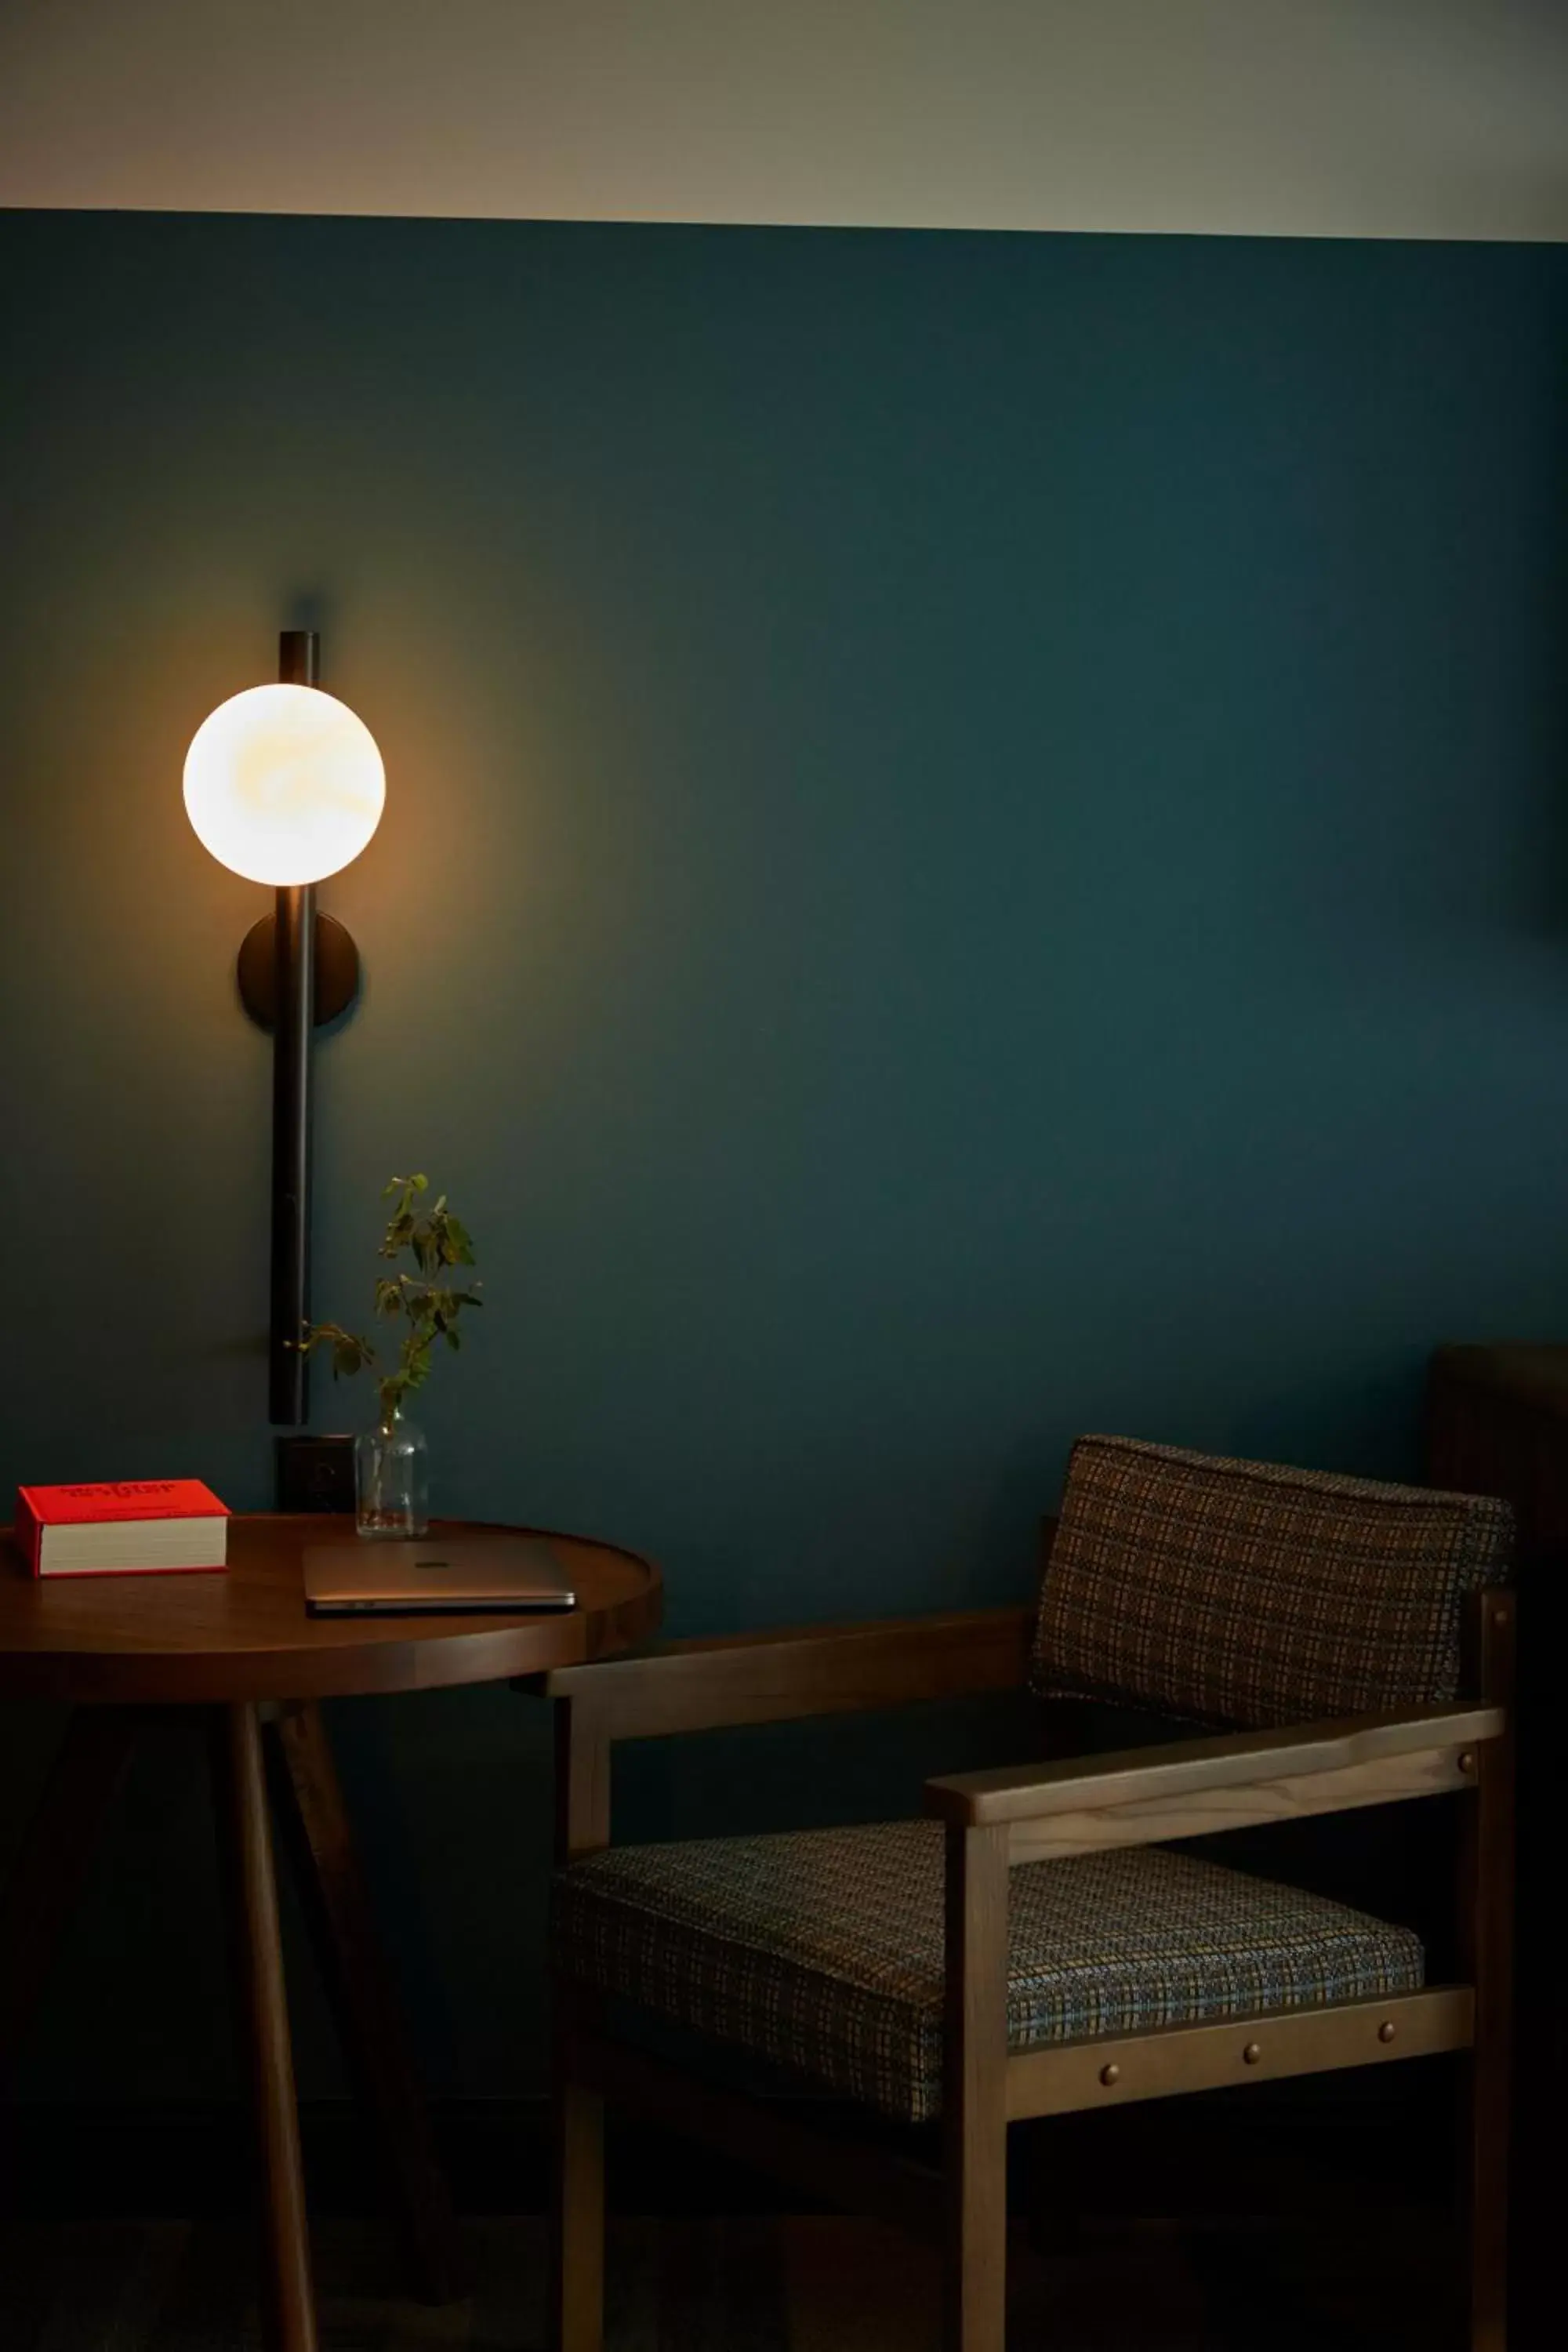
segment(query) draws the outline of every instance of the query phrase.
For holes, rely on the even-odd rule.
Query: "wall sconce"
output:
[[[354,942],[341,924],[316,912],[314,885],[353,862],[377,830],[385,797],[384,770],[375,740],[354,712],[319,688],[319,637],[314,631],[287,631],[279,638],[279,683],[249,688],[218,706],[199,727],[185,758],[183,797],[193,828],[212,855],[235,873],[276,888],[276,911],[253,926],[240,948],[237,967],[240,994],[250,1017],[274,1034],[269,1374],[269,1417],[274,1424],[302,1425],[308,1415],[308,1363],[298,1343],[309,1315],[311,1030],[341,1013],[358,993],[359,962]]]

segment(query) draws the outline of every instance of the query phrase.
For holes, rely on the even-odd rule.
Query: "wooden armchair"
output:
[[[1512,1596],[1501,1587],[1512,1529],[1506,1507],[1491,1501],[1208,1458],[1110,1438],[1077,1444],[1037,1606],[673,1644],[651,1654],[557,1671],[560,1852],[552,1935],[558,1996],[554,2352],[599,2352],[602,2339],[602,2101],[621,2099],[830,2200],[899,2221],[944,2247],[947,2352],[1003,2352],[1007,2129],[1025,2117],[1448,2051],[1468,2053],[1468,2215],[1472,2352],[1504,2347],[1511,1864]],[[1016,1687],[1111,1697],[1242,1729],[1116,1755],[931,1780],[922,1820],[844,1830],[612,1848],[611,1756],[616,1741]],[[1169,1850],[1169,1842],[1242,1826],[1447,1794],[1461,1805],[1458,1980],[1429,1986],[1416,1936],[1336,1903]],[[826,2137],[778,2110],[636,2050],[607,2023],[605,1999],[626,2000],[911,2124],[942,2116],[941,2168],[921,2167],[878,2138]]]

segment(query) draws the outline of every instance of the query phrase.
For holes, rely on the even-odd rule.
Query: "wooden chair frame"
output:
[[[1004,2352],[1007,2128],[1016,2119],[1451,2051],[1469,2053],[1466,2154],[1471,2352],[1504,2352],[1513,1845],[1513,1593],[1497,1589],[1474,1597],[1467,1633],[1468,1703],[931,1780],[924,1810],[945,1823],[945,2025],[942,2170],[936,2172],[880,2147],[812,2131],[764,2102],[727,2091],[632,2049],[606,2031],[599,2003],[564,1981],[558,1988],[552,2341],[555,2352],[601,2352],[603,2321],[603,2101],[613,2097],[833,2201],[903,2223],[943,2245],[945,2352]],[[1461,1980],[1401,1995],[1008,2053],[1006,2022],[1008,1873],[1030,1861],[1447,1794],[1464,1805],[1458,1893]],[[1037,1613],[1034,1606],[668,1644],[647,1654],[555,1671],[543,1686],[556,1701],[559,1860],[577,1860],[610,1844],[612,1748],[617,1741],[902,1705],[933,1697],[1017,1688],[1026,1681]]]

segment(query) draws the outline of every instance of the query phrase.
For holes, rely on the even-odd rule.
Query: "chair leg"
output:
[[[1006,2148],[1005,2126],[988,2147],[972,2142],[947,2169],[948,2210],[944,2252],[944,2352],[1003,2352],[1005,2335],[1006,2254]]]
[[[1006,2112],[1007,1830],[952,1828],[948,1831],[944,2102],[944,2188],[946,2203],[943,2352],[1004,2352],[1005,2329],[1007,2127]]]
[[[1506,2352],[1508,2328],[1509,2175],[1512,2053],[1511,1996],[1514,1832],[1513,1738],[1511,1729],[1504,1739],[1488,1743],[1479,1750],[1476,1790],[1467,1801],[1461,1837],[1461,1950],[1475,1990],[1474,2042],[1470,2055],[1463,2200],[1468,2210],[1470,2291],[1469,2352]],[[1480,1597],[1479,1653],[1483,1696],[1512,1711],[1514,1697],[1514,1596],[1502,1592]]]
[[[1509,2191],[1508,2054],[1479,2046],[1472,2053],[1470,2095],[1468,2103],[1468,2140],[1466,2153],[1470,2292],[1470,2352],[1506,2352]]]
[[[553,2165],[552,2192],[550,2352],[602,2352],[604,2326],[605,2204],[603,2097],[574,2076],[571,2021],[563,2017],[559,2024],[553,2089]]]

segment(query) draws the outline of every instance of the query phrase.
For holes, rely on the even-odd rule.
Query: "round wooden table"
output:
[[[0,2083],[9,2073],[92,1848],[148,1713],[174,1709],[207,1728],[262,2161],[268,2340],[277,2352],[313,2352],[317,2341],[273,1854],[271,1794],[353,2076],[369,2106],[420,2292],[438,2302],[460,2292],[452,2220],[392,1986],[380,1950],[318,1701],[321,1699],[519,1678],[615,1653],[649,1635],[662,1612],[662,1580],[654,1565],[621,1549],[542,1530],[559,1553],[579,1599],[574,1610],[529,1615],[311,1619],[304,1609],[300,1554],[305,1544],[344,1540],[343,1517],[247,1514],[230,1519],[227,1570],[34,1580],[9,1545],[0,1554],[0,1697],[43,1696],[75,1710],[0,1909]],[[437,1521],[432,1534],[476,1529],[477,1522]]]

